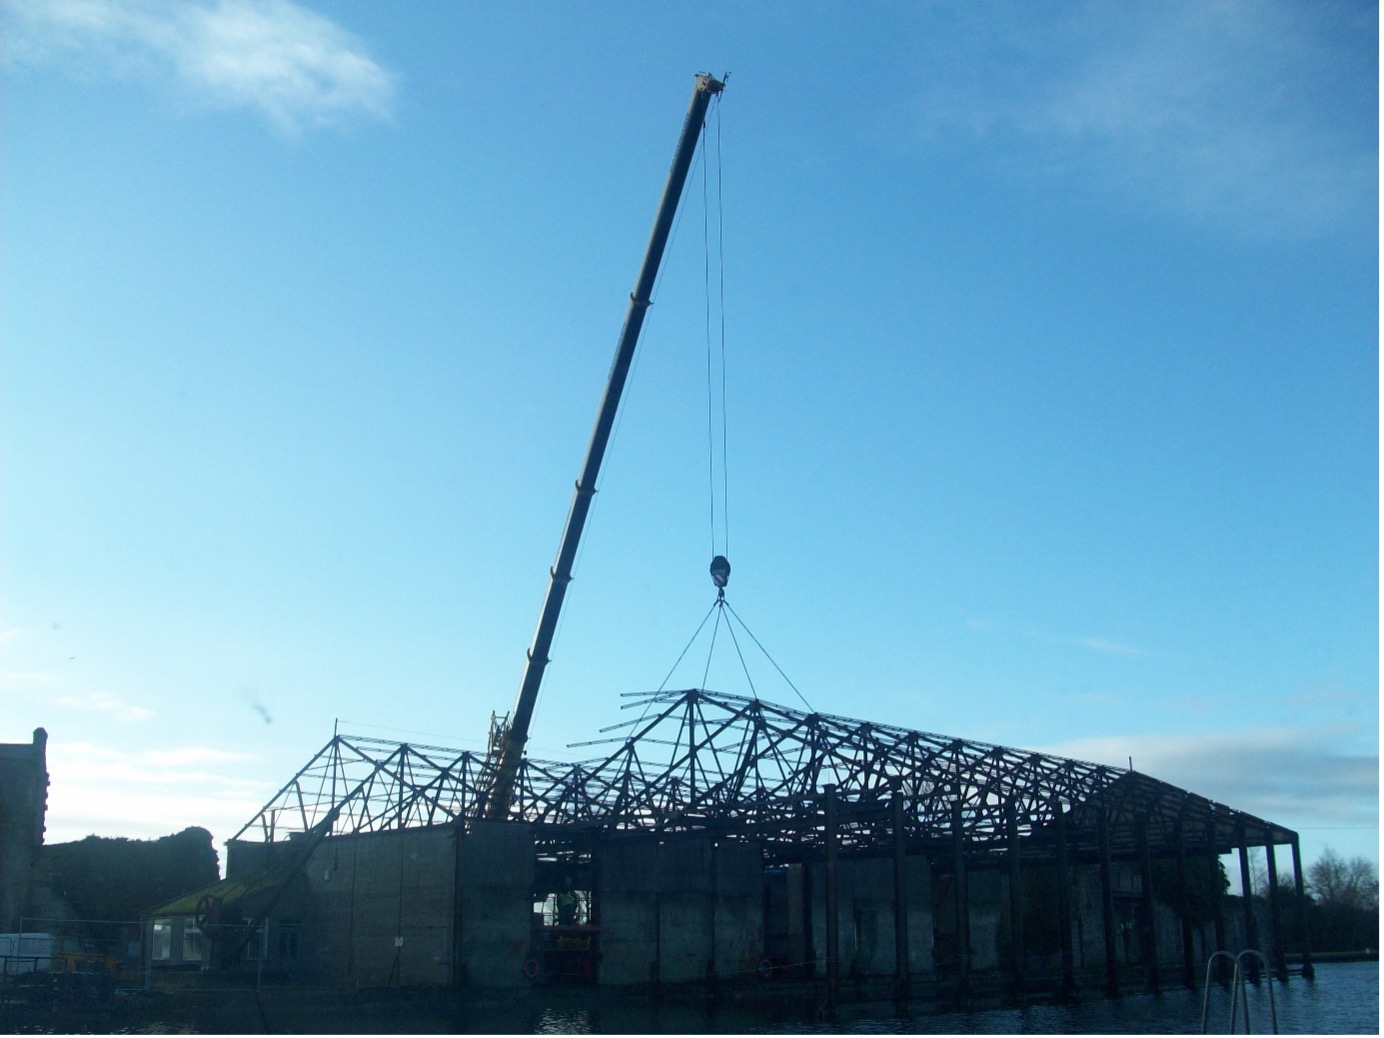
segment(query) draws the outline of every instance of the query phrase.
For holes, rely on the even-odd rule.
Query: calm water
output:
[[[726,1000],[717,1006],[656,1004],[640,1000],[601,998],[581,1002],[539,998],[458,1004],[445,1000],[420,999],[403,992],[343,997],[340,992],[232,990],[189,992],[177,997],[147,993],[141,1003],[113,1016],[78,1018],[0,1016],[0,1033],[338,1033],[649,1034],[905,1034],[1200,1033],[1201,995],[1178,988],[1156,996],[1128,996],[1119,1000],[1092,999],[1073,1005],[896,1016],[891,1003],[842,1007],[837,1022],[824,1022],[815,1017],[817,998],[811,991],[771,1009]],[[1377,962],[1320,965],[1314,983],[1295,976],[1285,984],[1272,981],[1280,1033],[1379,1034],[1379,972]],[[1248,986],[1253,1032],[1271,1032],[1267,999],[1271,982]],[[1213,986],[1208,1028],[1213,1033],[1227,1033],[1229,991]]]
[[[796,1020],[790,1012],[769,1020],[763,1014],[723,1006],[718,1010],[607,1005],[588,1008],[540,1010],[528,1029],[532,1033],[741,1033],[816,1034],[1073,1034],[1201,1033],[1202,995],[1177,988],[1157,996],[1131,996],[1116,1000],[1092,1000],[1069,1006],[1047,1006],[922,1015],[901,1019],[881,1005],[876,1012],[844,1007],[836,1024],[812,1021],[805,1008]],[[1312,983],[1295,976],[1286,984],[1273,984],[1280,1034],[1376,1034],[1380,1032],[1378,963],[1321,964]],[[1271,1033],[1267,985],[1248,985],[1253,1033]],[[1210,1033],[1228,1033],[1229,991],[1215,987],[1207,1026]],[[1243,1015],[1238,1016],[1237,1026],[1243,1033]]]

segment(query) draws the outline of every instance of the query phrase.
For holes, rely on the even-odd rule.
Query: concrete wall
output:
[[[460,984],[488,987],[510,987],[526,984],[521,968],[530,948],[534,849],[527,825],[481,822],[462,835],[452,826],[330,837],[315,850],[295,884],[302,892],[285,898],[273,912],[270,959],[307,981],[344,986],[424,986]],[[267,862],[284,858],[285,849],[250,844],[232,846],[227,872],[246,878]],[[297,963],[276,961],[275,934],[282,928],[296,931]]]
[[[458,983],[484,987],[512,987],[527,984],[522,971],[531,943],[535,855],[531,831],[527,825],[508,822],[475,822],[469,832],[461,838],[457,852],[457,927]]]
[[[320,982],[361,986],[450,984],[453,976],[453,911],[455,892],[456,830],[451,827],[332,837],[316,849],[304,870],[307,887],[303,905],[298,953],[300,975]]]
[[[840,975],[876,976],[891,975],[895,972],[894,865],[892,858],[838,860],[836,868]],[[909,942],[909,971],[916,974],[933,971],[933,923],[930,864],[925,857],[911,856],[906,859],[905,878]],[[825,865],[819,862],[811,868],[812,924],[812,946],[819,975],[826,971],[826,928]]]
[[[596,854],[596,910],[600,928],[600,983],[614,985],[652,982],[682,982],[706,979],[709,974],[725,978],[754,972],[763,954],[763,862],[759,844],[705,839],[686,839],[664,842],[643,840],[601,848]]]
[[[1000,937],[1002,928],[1008,931],[1009,897],[1008,875],[995,870],[971,870],[967,877],[969,898],[971,969],[976,970],[994,969],[1000,966]]]

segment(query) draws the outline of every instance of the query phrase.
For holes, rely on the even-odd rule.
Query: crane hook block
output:
[[[710,567],[710,573],[714,584],[718,589],[722,589],[727,585],[731,569],[729,562],[724,556],[718,555],[713,558]]]

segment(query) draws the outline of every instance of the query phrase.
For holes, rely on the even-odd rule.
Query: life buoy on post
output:
[[[758,974],[761,980],[767,980],[771,978],[774,970],[774,964],[770,958],[766,957],[761,959],[758,968]]]
[[[539,963],[535,958],[529,957],[523,964],[523,973],[526,978],[532,980],[538,976],[539,970]]]

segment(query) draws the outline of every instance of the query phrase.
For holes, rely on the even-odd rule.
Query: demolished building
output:
[[[609,987],[816,978],[828,985],[874,979],[894,984],[896,992],[1005,990],[1017,995],[1151,987],[1177,979],[1191,985],[1213,951],[1256,946],[1282,970],[1291,946],[1311,963],[1304,934],[1284,935],[1274,848],[1290,848],[1296,897],[1302,897],[1297,833],[1138,772],[826,714],[799,712],[756,699],[693,688],[633,697],[640,714],[604,742],[605,754],[573,764],[523,759],[508,821],[487,820],[478,814],[494,763],[488,754],[336,734],[228,844],[226,881],[183,903],[226,961],[246,958],[315,984],[510,988],[561,981]],[[1220,855],[1238,853],[1247,889],[1251,848],[1266,848],[1269,899],[1262,913],[1246,898],[1234,913],[1225,894]]]

